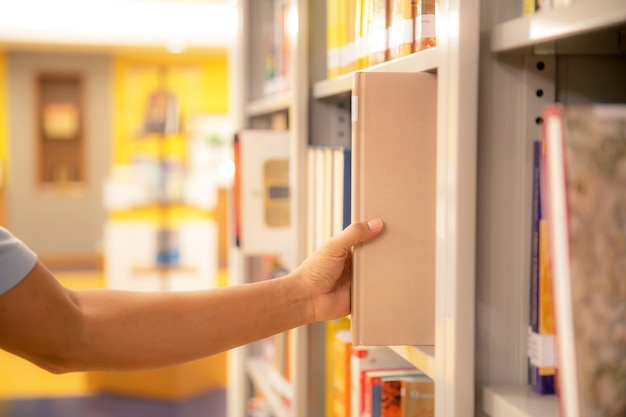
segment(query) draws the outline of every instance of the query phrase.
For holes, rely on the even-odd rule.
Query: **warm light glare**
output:
[[[291,6],[290,5],[288,13],[288,19],[287,21],[289,35],[293,41],[297,38],[299,28],[298,17],[298,13],[295,7]]]
[[[0,40],[8,42],[36,42],[82,44],[126,45],[149,46],[168,46],[179,52],[187,47],[212,47],[227,46],[234,34],[235,26],[235,12],[231,4],[216,2],[186,1],[110,0],[0,0]]]
[[[234,176],[235,172],[235,168],[234,161],[232,160],[228,160],[224,161],[220,164],[218,169],[220,177],[225,180],[231,180]]]

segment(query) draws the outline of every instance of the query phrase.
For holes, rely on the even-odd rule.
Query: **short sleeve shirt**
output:
[[[0,296],[16,285],[31,271],[35,264],[37,259],[36,254],[25,245],[22,241],[18,239],[5,229],[0,226]]]

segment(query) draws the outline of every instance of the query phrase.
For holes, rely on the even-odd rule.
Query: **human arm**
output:
[[[330,240],[287,276],[266,281],[223,288],[189,292],[135,292],[100,289],[72,291],[63,287],[42,264],[38,263],[22,282],[0,297],[0,347],[32,361],[42,367],[56,373],[80,370],[124,370],[143,369],[176,364],[220,352],[308,323],[342,317],[350,312],[351,247],[374,237],[382,228],[382,221],[376,220],[369,226],[364,222],[351,225],[343,232]]]

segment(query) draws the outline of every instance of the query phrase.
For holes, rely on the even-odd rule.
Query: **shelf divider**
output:
[[[360,70],[364,72],[411,72],[434,71],[439,67],[439,47],[434,47],[429,49],[415,53],[390,61],[386,62]],[[313,97],[316,99],[322,99],[329,98],[350,92],[352,88],[353,73],[347,73],[334,78],[316,82],[313,86]]]
[[[494,27],[491,34],[491,52],[511,52],[553,41],[572,37],[586,33],[603,29],[626,22],[626,9],[622,0],[595,0],[574,2],[567,7],[539,12],[533,15],[520,17],[500,24]]]
[[[559,417],[558,398],[554,395],[539,395],[532,391],[530,385],[522,385],[518,386],[492,387],[485,387],[483,391],[483,410],[491,417]]]
[[[394,352],[412,364],[430,378],[434,380],[436,376],[436,372],[435,351],[434,346],[389,346]]]
[[[289,90],[284,92],[278,93],[249,102],[246,106],[246,113],[248,117],[252,117],[265,115],[288,109],[292,99],[292,94]]]

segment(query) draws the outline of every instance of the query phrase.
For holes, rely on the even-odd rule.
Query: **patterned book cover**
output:
[[[626,416],[626,105],[557,106],[547,108],[544,114],[544,135],[547,141],[547,155],[548,219],[550,226],[551,258],[553,273],[559,370],[559,402],[562,414],[569,417],[595,416],[610,417]]]

